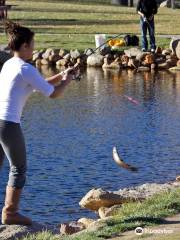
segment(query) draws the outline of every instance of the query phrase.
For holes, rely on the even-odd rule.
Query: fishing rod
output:
[[[99,49],[106,44],[111,40],[112,40],[120,36],[122,36],[130,33],[125,33],[123,34],[121,33],[116,35],[113,37],[112,37],[96,48],[95,49],[89,48],[88,48],[84,54],[88,55],[86,56],[91,56],[93,54]],[[77,77],[76,75],[73,80],[77,80],[80,81],[81,77],[80,72],[78,75],[77,73]],[[75,65],[73,71],[78,69],[79,65],[78,63],[76,66]],[[89,51],[90,49],[91,53],[87,54],[88,49]]]
[[[85,55],[89,49],[91,52],[92,53],[86,55],[90,56],[95,53],[95,52],[106,44],[110,41],[120,36],[126,35],[131,33],[123,33],[125,34],[119,33],[121,34],[115,35],[115,36],[110,38],[102,44],[96,48],[95,49],[89,48],[87,49]]]

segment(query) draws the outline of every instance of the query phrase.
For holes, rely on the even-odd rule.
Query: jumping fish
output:
[[[116,147],[113,147],[113,160],[121,167],[134,172],[136,172],[139,170],[137,168],[130,165],[126,163],[121,159],[120,158],[117,151]]]

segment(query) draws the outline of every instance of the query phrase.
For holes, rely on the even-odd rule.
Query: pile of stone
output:
[[[66,68],[69,66],[73,66],[76,62],[82,67],[101,67],[104,69],[124,69],[128,68],[131,69],[135,69],[139,71],[162,70],[180,70],[180,38],[171,40],[169,49],[163,49],[159,47],[156,49],[155,53],[146,52],[142,52],[139,48],[131,48],[123,51],[119,50],[113,50],[109,47],[105,47],[104,49],[95,52],[91,49],[86,49],[83,53],[78,50],[72,50],[68,51],[64,49],[54,49],[50,48],[37,51],[39,50],[34,51],[33,55],[32,62],[36,67],[40,68],[44,66],[56,66],[57,69]],[[0,50],[0,64],[3,64],[6,60],[10,58],[10,54],[5,51]]]
[[[82,66],[86,65],[87,56],[79,51],[77,50],[72,50],[68,51],[64,49],[55,49],[49,48],[45,50],[35,51],[34,50],[32,61],[37,67],[41,67],[43,65],[53,66],[54,64],[57,68],[61,68],[63,67],[65,68],[69,66],[73,66],[77,62]]]
[[[151,197],[155,194],[159,193],[163,191],[169,191],[175,189],[180,188],[180,176],[176,176],[176,181],[164,184],[148,183],[139,186],[128,188],[121,189],[117,191],[112,192],[104,190],[100,188],[91,190],[83,197],[79,203],[81,207],[93,211],[99,215],[97,219],[84,218],[80,218],[78,221],[74,221],[67,223],[60,224],[60,226],[51,226],[43,225],[33,222],[33,226],[8,225],[0,225],[0,240],[9,240],[13,239],[20,238],[28,234],[35,233],[39,233],[44,231],[48,231],[52,232],[52,234],[57,236],[57,238],[64,235],[78,234],[84,232],[89,232],[96,231],[106,225],[106,220],[111,219],[115,215],[117,215],[117,213],[124,203],[129,202],[139,201],[141,202]]]
[[[104,69],[122,69],[126,68],[135,69],[139,71],[162,70],[180,70],[180,39],[176,39],[171,41],[169,49],[163,49],[159,47],[156,49],[155,53],[146,52],[142,52],[140,49],[136,48],[131,48],[123,51],[113,52],[112,51],[104,56],[102,54],[98,53],[93,54],[87,58],[87,65],[90,66],[101,67]]]
[[[49,49],[37,51],[34,51],[32,62],[38,67],[45,65],[56,65],[57,68],[59,68],[71,66],[78,62],[82,67],[101,67],[104,69],[122,69],[126,68],[135,69],[139,71],[162,70],[168,70],[166,69],[175,70],[180,70],[180,39],[175,39],[171,41],[169,49],[163,49],[159,47],[156,49],[155,53],[146,52],[142,52],[139,48],[132,48],[122,51],[118,50],[113,50],[109,47],[104,47],[106,48],[94,53],[92,49],[86,49],[83,53],[77,50],[72,50],[68,51],[64,49]]]
[[[81,218],[77,222],[73,222],[61,224],[60,229],[61,234],[66,234],[70,235],[75,233],[82,232],[82,230],[87,231],[95,231],[102,227],[106,223],[103,221],[111,218],[116,215],[118,211],[124,203],[131,202],[139,201],[141,202],[151,197],[155,194],[157,194],[161,192],[166,191],[172,190],[180,187],[180,176],[178,176],[174,182],[167,183],[163,184],[149,183],[134,187],[121,189],[114,192],[106,191],[100,188],[91,190],[80,200],[79,205],[83,208],[85,208],[95,212],[99,215],[98,219]]]

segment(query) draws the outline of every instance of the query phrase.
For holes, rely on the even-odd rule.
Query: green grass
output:
[[[107,35],[133,33],[140,34],[139,23],[139,18],[134,8],[115,6],[111,5],[109,0],[93,0],[89,1],[85,0],[58,1],[50,1],[46,0],[36,1],[26,1],[28,0],[20,1],[10,0],[6,3],[15,5],[9,13],[9,18],[31,28],[36,34],[36,49],[42,48],[53,47],[58,48],[62,47],[68,49],[73,49],[77,48],[81,50],[91,47],[95,47],[94,36],[97,33],[106,33]],[[161,8],[156,18],[156,34],[179,34],[180,24],[179,13],[178,9],[174,10],[165,8]],[[4,35],[2,25],[0,25],[0,44],[5,44],[7,41]],[[163,46],[168,46],[169,42],[168,39],[158,40],[158,45]]]
[[[119,208],[115,216],[110,219],[111,220],[104,221],[104,227],[95,232],[82,233],[77,236],[67,236],[59,238],[63,240],[96,240],[105,239],[112,236],[112,235],[121,233],[130,230],[134,229],[139,226],[143,227],[156,225],[161,223],[163,218],[179,213],[180,213],[180,189],[176,189],[178,190],[173,190],[169,192],[165,192],[154,196],[152,198],[140,203],[141,202],[129,203],[123,204],[121,208]],[[23,240],[58,240],[57,236],[53,236],[52,234],[48,233],[43,233],[41,234],[33,235],[23,238]]]

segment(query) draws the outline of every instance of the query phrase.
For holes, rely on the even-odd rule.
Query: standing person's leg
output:
[[[142,42],[142,48],[145,52],[148,48],[147,33],[147,22],[144,21],[142,17],[140,19],[141,30]]]
[[[2,168],[3,162],[5,156],[4,151],[0,143],[0,170]]]
[[[9,161],[10,165],[10,169],[8,185],[7,184],[6,191],[5,204],[2,211],[2,224],[14,224],[29,225],[33,222],[28,218],[18,213],[19,204],[22,190],[24,186],[26,178],[26,152],[24,138],[21,129],[20,125],[15,123],[9,122],[4,122],[3,124],[1,120],[0,138],[3,149]]]
[[[150,41],[151,50],[154,51],[155,51],[156,47],[155,36],[155,29],[154,20],[154,16],[153,19],[147,22],[150,23],[148,25],[148,29],[149,33]]]

